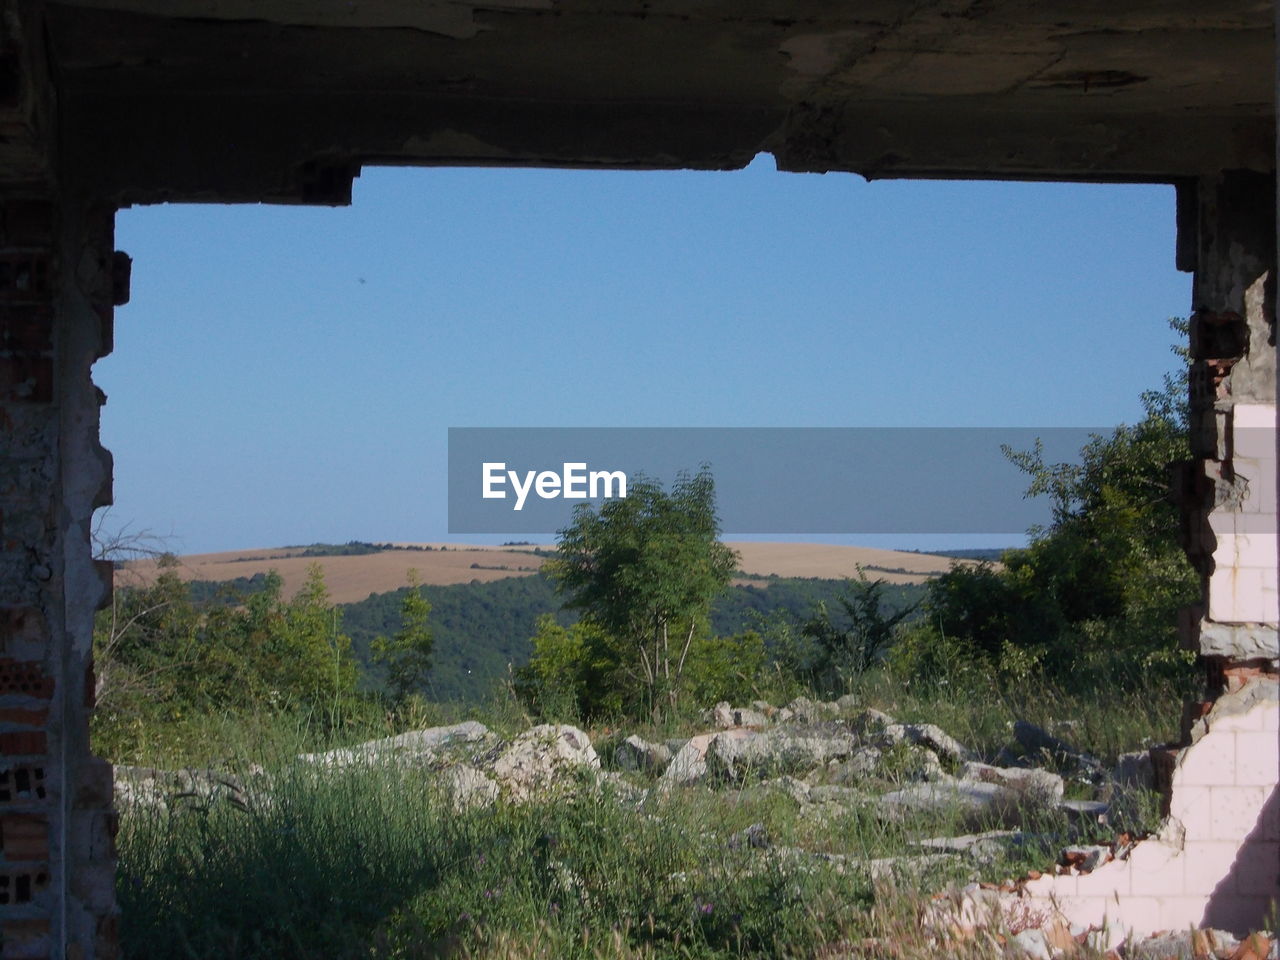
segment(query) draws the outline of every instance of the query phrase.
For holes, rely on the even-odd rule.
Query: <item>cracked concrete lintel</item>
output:
[[[270,5],[257,0],[205,0],[191,13],[205,19],[229,21],[261,21],[290,26],[413,29],[454,39],[472,39],[488,27],[476,22],[475,13],[479,10],[545,9],[552,8],[552,0],[486,0],[482,3],[471,3],[461,0],[437,0],[411,5],[372,0],[357,4],[342,0],[278,0]],[[75,6],[131,12],[147,15],[174,16],[172,0],[71,0]]]

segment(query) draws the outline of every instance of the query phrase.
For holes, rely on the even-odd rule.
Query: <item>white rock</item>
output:
[[[442,773],[442,780],[455,808],[460,811],[468,808],[491,805],[497,801],[500,792],[498,785],[481,771],[467,764],[458,764],[447,767]]]
[[[522,733],[505,749],[493,764],[491,773],[513,799],[525,799],[535,793],[566,786],[579,772],[599,770],[600,762],[586,734],[578,728],[566,725],[542,724]]]
[[[1037,960],[1052,960],[1052,955],[1045,934],[1039,929],[1035,928],[1022,931],[1013,937],[1012,941],[1024,954]]]
[[[615,748],[614,757],[615,764],[620,770],[660,773],[672,759],[672,752],[667,745],[651,743],[636,735],[632,735]]]
[[[367,765],[389,759],[399,764],[410,765],[427,765],[454,747],[483,743],[493,739],[491,732],[481,722],[467,721],[459,724],[408,732],[397,736],[366,742],[353,747],[337,749],[321,753],[299,755],[301,761],[339,768],[357,765]]]

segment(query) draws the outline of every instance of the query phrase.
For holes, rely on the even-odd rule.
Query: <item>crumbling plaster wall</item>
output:
[[[1243,172],[1229,172],[1203,178],[1194,191],[1195,205],[1183,222],[1193,236],[1181,238],[1195,271],[1191,325],[1191,415],[1193,460],[1181,467],[1178,486],[1184,512],[1186,552],[1202,578],[1204,602],[1184,619],[1184,642],[1200,654],[1207,676],[1206,701],[1187,705],[1183,747],[1152,752],[1168,812],[1159,836],[1139,843],[1126,860],[1113,861],[1087,875],[1048,875],[1028,883],[1025,892],[1055,906],[1071,923],[1107,925],[1113,939],[1193,926],[1214,926],[1240,934],[1264,928],[1280,896],[1280,647],[1277,643],[1277,539],[1275,281],[1276,203],[1274,178]]]
[[[75,170],[61,171],[49,138],[54,107],[45,74],[39,33],[15,6],[2,8],[4,61],[15,73],[0,95],[0,956],[8,960],[53,957],[110,957],[116,955],[115,865],[111,767],[91,756],[87,731],[93,691],[91,641],[94,612],[109,594],[110,572],[94,562],[89,546],[92,511],[110,500],[111,462],[98,440],[99,409],[103,399],[89,377],[93,362],[110,350],[112,307],[122,290],[119,260],[112,251],[114,206],[75,192]]]

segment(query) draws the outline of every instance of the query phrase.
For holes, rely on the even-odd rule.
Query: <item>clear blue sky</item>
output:
[[[864,181],[854,175],[782,175],[764,155],[745,170],[731,173],[367,168],[357,182],[351,208],[164,206],[121,211],[116,245],[134,257],[132,301],[116,313],[116,349],[93,372],[109,398],[102,420],[103,442],[116,456],[114,524],[161,533],[182,553],[318,541],[446,539],[445,434],[449,426],[1107,426],[1139,416],[1138,395],[1174,366],[1166,318],[1189,312],[1190,278],[1174,270],[1174,196],[1170,186]]]

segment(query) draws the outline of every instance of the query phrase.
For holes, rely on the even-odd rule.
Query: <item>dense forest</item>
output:
[[[431,604],[430,623],[434,645],[429,697],[434,700],[478,702],[491,692],[495,682],[507,674],[508,665],[517,668],[528,662],[539,616],[550,613],[565,627],[577,621],[577,614],[561,609],[561,601],[548,577],[538,574],[492,581],[419,588]],[[762,578],[757,584],[729,587],[712,605],[711,626],[715,634],[728,636],[758,627],[762,619],[787,619],[796,624],[813,615],[821,603],[834,604],[847,587],[845,580]],[[382,672],[371,658],[373,640],[393,634],[400,625],[406,589],[374,595],[365,600],[340,606],[342,630],[352,639],[352,650],[361,667],[362,684],[368,689],[379,689]],[[231,602],[264,589],[268,578],[261,574],[225,582],[193,581],[189,586],[195,603]],[[881,597],[889,609],[911,608],[923,595],[923,586],[884,586]]]

